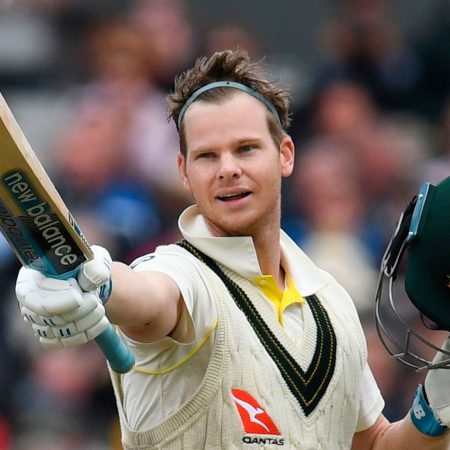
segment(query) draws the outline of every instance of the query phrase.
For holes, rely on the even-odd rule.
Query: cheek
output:
[[[274,159],[271,163],[267,163],[260,166],[257,170],[257,177],[264,183],[262,184],[274,186],[278,185],[281,180],[281,178],[284,174],[284,167],[280,164],[280,160]]]
[[[207,183],[206,178],[204,173],[200,170],[189,168],[186,172],[183,178],[183,184],[186,189],[196,198],[201,197],[205,195],[207,191]]]

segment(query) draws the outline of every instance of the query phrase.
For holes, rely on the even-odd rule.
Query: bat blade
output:
[[[1,153],[0,164],[0,226],[2,231],[22,264],[40,271],[49,276],[65,278],[74,273],[79,265],[93,257],[92,252],[88,243],[35,154],[12,114],[4,99],[0,93],[0,149]]]
[[[90,246],[31,147],[2,95],[0,95],[0,229],[23,266],[35,269],[50,277],[65,279],[76,276],[80,265],[94,257]],[[113,370],[120,373],[128,372],[134,364],[134,357],[109,324],[108,329],[95,340],[107,358]]]

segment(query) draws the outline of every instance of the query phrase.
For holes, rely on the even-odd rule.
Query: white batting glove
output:
[[[111,289],[112,285],[111,280],[111,272],[112,260],[108,251],[101,246],[93,245],[92,250],[94,255],[94,259],[83,264],[81,267],[77,277],[79,284],[83,291],[88,292],[98,290],[98,294],[103,303],[106,303],[111,293]]]
[[[443,369],[433,369],[429,370],[425,379],[425,389],[429,404],[435,414],[443,425],[450,427],[450,369]],[[433,363],[439,363],[450,359],[450,355],[446,355],[445,353],[439,351],[433,359]],[[450,353],[450,336],[444,343],[442,347],[444,350]]]
[[[32,269],[22,268],[19,273],[16,285],[16,294],[24,320],[30,324],[36,336],[43,347],[52,349],[79,346],[95,338],[108,327],[109,322],[105,315],[105,310],[97,292],[84,293],[75,279],[59,280],[47,277]]]

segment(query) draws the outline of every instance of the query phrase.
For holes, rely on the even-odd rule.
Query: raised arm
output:
[[[121,263],[112,263],[108,252],[101,247],[93,246],[95,258],[82,266],[77,279],[61,280],[46,277],[33,269],[24,268],[20,270],[16,285],[16,292],[23,317],[31,326],[40,343],[47,348],[61,348],[81,345],[99,336],[109,324],[104,315],[113,323],[118,324],[129,337],[140,341],[151,342],[170,334],[177,324],[184,306],[178,286],[170,277],[162,273],[147,271],[138,272]]]
[[[177,324],[183,308],[183,301],[177,284],[168,276],[160,272],[146,271],[135,271],[123,263],[114,262],[112,266],[112,293],[106,305],[106,314],[111,322],[119,325],[128,336],[139,341],[150,342],[170,334]]]

